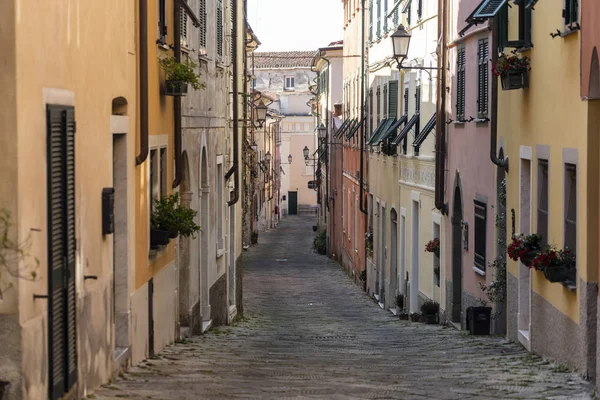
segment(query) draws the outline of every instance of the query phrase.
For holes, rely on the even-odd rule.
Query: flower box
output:
[[[502,90],[513,90],[518,89],[525,88],[529,87],[528,70],[517,72],[512,72],[501,75]]]
[[[186,96],[188,91],[188,82],[179,81],[167,80],[165,82],[166,88],[164,94],[168,96]]]
[[[562,266],[555,266],[553,267],[548,267],[543,271],[546,278],[549,282],[556,283],[575,282],[575,274],[573,269]]]
[[[150,247],[153,249],[158,249],[159,247],[168,245],[170,241],[170,232],[165,230],[155,229],[151,229],[150,234]]]

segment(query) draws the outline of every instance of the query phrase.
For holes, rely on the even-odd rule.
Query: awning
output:
[[[458,35],[462,37],[466,32],[466,31],[474,25],[477,25],[484,22],[489,19],[495,17],[500,10],[505,6],[508,0],[483,0],[466,19],[467,26],[460,31]]]
[[[346,140],[350,140],[360,128],[363,124],[366,118],[363,118],[360,122],[355,124],[349,131],[346,136]]]
[[[388,13],[387,18],[391,18],[393,15],[393,14],[399,7],[402,2],[402,0],[396,0],[395,4],[392,8]]]
[[[338,129],[336,132],[335,137],[336,138],[337,138],[341,137],[344,131],[347,127],[349,124],[351,120],[350,119],[346,119]]]
[[[419,120],[420,116],[419,114],[415,114],[407,123],[393,142],[393,144],[398,144],[405,139],[407,135],[417,122]]]
[[[385,140],[389,138],[394,138],[397,131],[400,126],[408,120],[408,116],[407,115],[403,115],[400,119],[397,120],[382,134],[380,138],[377,138],[378,142],[372,144],[376,145],[380,142]]]
[[[431,131],[435,128],[436,124],[436,113],[434,113],[431,118],[415,139],[413,143],[413,147],[415,148],[415,152],[418,153],[420,147],[427,137]]]
[[[347,138],[349,134],[357,123],[357,120],[353,118],[345,129],[344,134],[343,132],[344,138],[348,139]]]
[[[367,142],[367,144],[374,144],[374,142],[378,140],[379,136],[381,136],[394,121],[395,119],[388,118],[390,119],[385,119],[379,123],[378,127],[376,129],[373,133],[370,138]]]

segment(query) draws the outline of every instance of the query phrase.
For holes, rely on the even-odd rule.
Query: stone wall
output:
[[[6,382],[10,383],[8,400],[15,400],[23,398],[21,386],[22,384],[21,361],[22,357],[21,348],[21,330],[19,326],[18,316],[5,314],[0,316],[0,343],[2,343],[2,351],[0,351],[0,385]]]
[[[210,294],[211,316],[213,326],[226,325],[228,316],[227,295],[227,285],[226,274],[223,274],[213,285],[210,289]]]
[[[511,274],[507,272],[507,310],[508,314],[507,319],[507,338],[512,341],[518,343],[518,278]]]

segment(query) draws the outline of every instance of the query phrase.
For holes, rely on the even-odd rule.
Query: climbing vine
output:
[[[9,232],[13,225],[11,213],[5,209],[0,209],[0,299],[2,296],[2,292],[11,288],[13,284],[7,280],[10,277],[34,281],[37,277],[37,272],[40,262],[36,257],[32,257],[29,251],[31,247],[31,236],[28,236],[24,241],[20,242],[12,240],[9,236]]]

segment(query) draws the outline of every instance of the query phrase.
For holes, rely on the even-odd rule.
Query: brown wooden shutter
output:
[[[70,390],[77,380],[76,303],[75,272],[75,130],[74,110],[72,107],[55,106],[49,105],[47,109],[48,193],[48,241],[49,295],[49,375],[50,399],[57,399]]]

